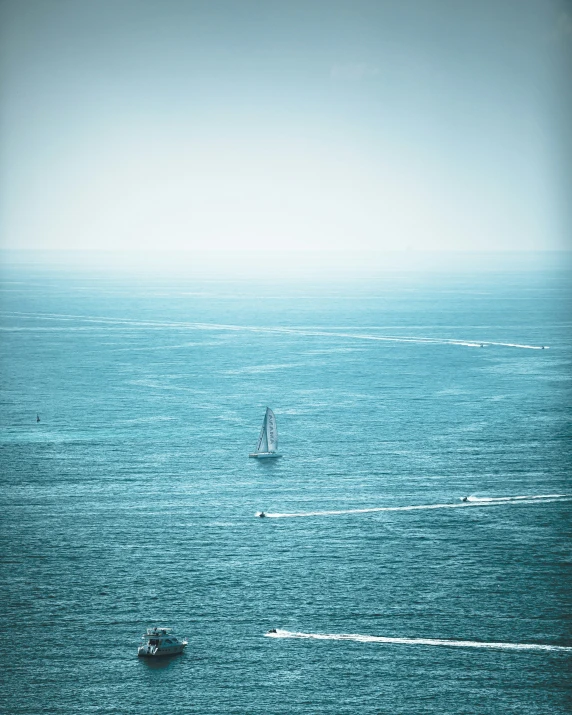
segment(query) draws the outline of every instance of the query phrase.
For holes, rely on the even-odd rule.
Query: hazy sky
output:
[[[496,250],[565,248],[570,227],[571,106],[572,6],[564,0],[2,0],[1,245],[6,248],[195,249],[425,249]]]

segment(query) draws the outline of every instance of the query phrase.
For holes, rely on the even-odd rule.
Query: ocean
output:
[[[20,261],[3,265],[1,287],[2,396],[0,458],[2,498],[3,711],[12,715],[105,713],[386,714],[561,714],[570,712],[572,691],[570,417],[572,342],[569,272],[559,268],[380,270],[334,275],[287,272],[211,275],[208,271],[104,269]],[[190,641],[184,655],[156,662],[136,657],[141,634],[151,625],[170,626]],[[267,405],[276,413],[282,459],[250,459]]]

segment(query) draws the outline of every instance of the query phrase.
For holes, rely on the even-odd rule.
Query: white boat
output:
[[[142,637],[144,642],[138,649],[138,656],[143,657],[155,657],[179,654],[183,652],[188,643],[187,640],[180,640],[171,633],[172,629],[155,627],[153,628],[148,628],[146,632]]]
[[[283,456],[277,452],[278,442],[278,436],[275,416],[272,410],[267,407],[260,434],[255,452],[249,454],[249,457],[256,458],[275,458]]]

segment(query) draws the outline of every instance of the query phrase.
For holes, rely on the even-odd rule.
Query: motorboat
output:
[[[152,628],[148,628],[142,638],[144,642],[138,649],[138,657],[155,657],[179,654],[183,652],[188,643],[188,640],[181,640],[172,634],[172,628],[156,627]]]

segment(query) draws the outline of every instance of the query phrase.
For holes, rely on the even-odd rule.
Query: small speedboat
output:
[[[156,627],[152,628],[148,628],[146,632],[142,637],[144,642],[138,649],[138,657],[154,657],[174,655],[182,653],[187,645],[188,641],[179,639],[173,635],[170,628]]]
[[[468,497],[466,496],[464,497],[462,497],[461,500],[463,502],[468,502]]]
[[[262,510],[258,515],[259,518],[263,518],[267,516],[266,515]]]

